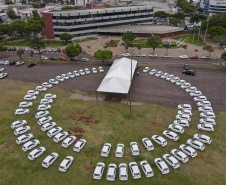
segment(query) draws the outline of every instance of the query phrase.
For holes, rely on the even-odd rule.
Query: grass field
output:
[[[190,44],[196,45],[199,46],[204,46],[207,44],[203,43],[203,41],[201,37],[200,36],[198,41],[198,35],[196,34],[195,33],[194,40],[193,42],[193,34],[191,35],[181,36],[177,37],[173,37],[173,39],[178,40],[182,39],[180,40],[182,41],[187,38],[188,38],[188,41],[186,39],[185,42],[182,44],[186,44],[187,42]]]
[[[40,99],[44,97],[44,93],[40,94],[34,104],[27,116],[14,117],[14,110],[18,108],[19,102],[23,101],[23,97],[29,89],[34,89],[37,84],[6,79],[0,80],[0,137],[0,172],[1,176],[0,181],[0,185],[13,185],[11,184],[24,185],[28,184],[37,185],[60,185],[64,184],[69,185],[84,185],[121,184],[132,185],[157,184],[182,185],[186,184],[201,185],[226,184],[226,178],[225,174],[226,168],[226,149],[225,145],[226,135],[224,134],[226,127],[225,123],[226,117],[226,112],[216,112],[217,120],[217,125],[214,133],[205,133],[213,138],[213,144],[206,147],[205,151],[199,152],[197,157],[193,159],[189,159],[189,162],[181,165],[180,169],[174,170],[170,169],[170,174],[165,175],[161,175],[159,171],[153,162],[156,157],[160,157],[174,148],[178,148],[180,144],[184,143],[196,133],[201,133],[195,128],[199,120],[199,115],[197,111],[193,111],[193,116],[190,128],[185,130],[185,133],[180,138],[178,142],[174,142],[167,140],[169,145],[163,148],[154,143],[155,150],[151,152],[146,151],[141,141],[145,137],[150,137],[155,134],[160,135],[174,120],[177,110],[166,108],[156,105],[147,104],[132,107],[132,119],[128,115],[129,108],[126,104],[77,100],[73,100],[69,99],[72,93],[69,93],[55,87],[49,90],[50,93],[55,93],[58,97],[54,102],[50,111],[54,121],[66,131],[70,131],[73,135],[87,140],[87,144],[83,150],[79,153],[74,153],[71,146],[67,149],[62,148],[60,144],[55,143],[41,131],[36,119],[34,118]],[[15,143],[16,139],[10,126],[12,122],[19,119],[26,119],[36,139],[40,140],[42,146],[46,147],[47,152],[35,161],[31,161],[27,159],[28,153],[23,152],[21,147]],[[115,163],[118,165],[123,162],[128,163],[132,161],[140,162],[145,159],[149,161],[155,173],[153,178],[145,178],[143,174],[141,179],[137,180],[133,180],[129,170],[129,180],[121,183],[118,179],[118,169],[117,172],[117,177],[115,182],[107,182],[105,178],[108,164]],[[44,169],[41,165],[42,160],[51,152],[57,152],[61,157],[48,169]],[[74,156],[75,160],[67,173],[62,173],[58,171],[59,164],[68,155]],[[104,162],[106,166],[102,180],[98,181],[92,179],[94,168],[97,162]],[[100,152],[105,141],[111,143],[112,147],[109,157],[105,158],[100,157]],[[125,143],[125,148],[124,157],[121,159],[115,158],[114,155],[117,143]],[[141,155],[136,157],[132,157],[129,145],[132,141],[138,142]]]

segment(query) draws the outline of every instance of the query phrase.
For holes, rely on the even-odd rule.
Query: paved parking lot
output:
[[[142,73],[142,67],[139,69],[140,75],[134,78],[132,88],[132,102],[143,102],[161,105],[168,107],[175,107],[179,104],[184,103],[188,103],[192,104],[193,108],[197,109],[191,97],[185,91],[165,80]],[[226,75],[226,71],[222,71],[217,69],[213,69],[194,67],[192,68],[196,70],[196,76],[188,76],[182,74],[182,67],[178,65],[173,66],[165,64],[161,62],[154,62],[154,59],[150,67],[165,72],[167,72],[183,79],[195,86],[208,98],[212,104],[214,111],[226,111],[226,101],[225,97],[226,93],[226,83],[225,79]],[[70,64],[44,63],[34,68],[29,68],[25,65],[21,66],[4,66],[9,79],[19,80],[38,83],[40,84],[47,81],[51,78],[55,78],[56,76],[70,71],[83,69],[87,66],[90,70],[93,66],[98,67],[97,65],[83,64]],[[105,73],[92,74],[80,77],[60,83],[59,87],[71,92],[76,89],[91,94],[95,94],[97,89],[109,68],[108,66],[104,66]],[[121,97],[126,99],[126,95]]]

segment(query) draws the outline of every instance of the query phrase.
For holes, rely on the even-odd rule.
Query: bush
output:
[[[2,46],[0,46],[0,51],[7,51],[7,48]]]

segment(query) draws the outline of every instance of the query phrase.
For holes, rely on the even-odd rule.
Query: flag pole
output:
[[[209,23],[209,18],[207,22],[207,27],[206,28],[204,37],[203,42],[204,44],[205,42],[205,40],[208,27]]]
[[[193,36],[193,41],[191,42],[194,42],[195,28],[195,26],[193,27],[194,31]]]

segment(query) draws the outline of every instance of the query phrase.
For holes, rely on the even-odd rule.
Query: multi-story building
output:
[[[153,18],[153,6],[132,6],[130,7],[120,7],[101,9],[89,9],[68,11],[64,11],[43,13],[45,25],[47,39],[52,39],[59,38],[62,33],[66,32],[72,34],[74,38],[79,37],[85,37],[93,35],[98,34],[98,29],[111,26],[127,25],[132,24],[147,22],[151,22]]]
[[[226,13],[226,0],[203,0],[203,3],[201,3],[201,7],[203,7],[205,12],[209,12],[210,15],[218,14],[222,13]]]

